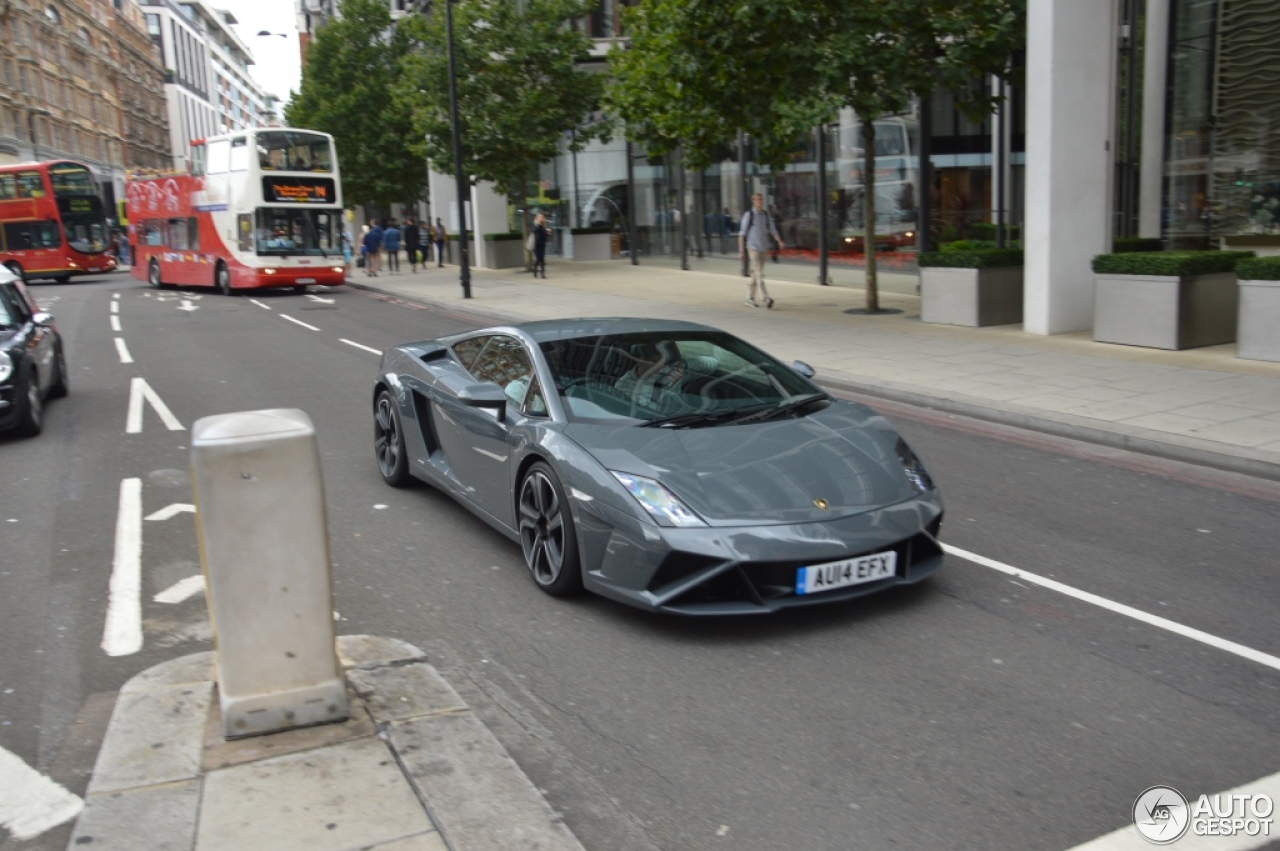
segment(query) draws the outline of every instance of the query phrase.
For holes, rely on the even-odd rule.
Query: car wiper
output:
[[[709,425],[721,422],[734,420],[746,413],[751,414],[765,412],[773,407],[772,403],[768,403],[767,407],[762,409],[761,405],[754,405],[719,411],[682,414],[656,419],[640,424],[643,427],[679,428],[702,425]]]
[[[829,395],[825,393],[815,393],[790,400],[762,411],[757,412],[736,420],[737,425],[752,422],[761,422],[770,420],[800,409],[816,402],[830,399]]]

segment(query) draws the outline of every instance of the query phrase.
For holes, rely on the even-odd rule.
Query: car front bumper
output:
[[[944,509],[936,489],[912,499],[859,514],[821,522],[743,527],[670,528],[647,524],[607,506],[576,504],[574,513],[585,567],[583,580],[590,591],[647,610],[686,615],[732,615],[767,613],[795,607],[852,599],[900,585],[918,583],[940,567],[945,556],[937,540]],[[814,594],[796,594],[797,569],[892,550],[897,556],[894,576]]]

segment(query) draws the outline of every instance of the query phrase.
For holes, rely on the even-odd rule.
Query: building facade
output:
[[[252,53],[230,28],[238,22],[229,12],[215,9],[201,0],[142,0],[148,34],[163,56],[165,87],[174,167],[183,168],[190,156],[190,140],[265,124],[270,114],[266,104],[267,94],[250,76],[248,66],[253,64]]]

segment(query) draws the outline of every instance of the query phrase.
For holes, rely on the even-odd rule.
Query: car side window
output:
[[[455,356],[464,368],[470,371],[473,364],[479,354],[491,337],[487,336],[482,336],[464,340],[454,345],[452,350]]]
[[[24,298],[13,283],[0,284],[0,324],[13,325],[22,325],[30,319],[32,314]]]
[[[548,408],[538,380],[534,378],[526,393],[523,412],[526,416],[535,417],[548,417]]]
[[[470,368],[470,372],[479,382],[494,382],[501,386],[514,406],[520,408],[533,373],[531,360],[520,341],[512,337],[500,335],[491,337]]]

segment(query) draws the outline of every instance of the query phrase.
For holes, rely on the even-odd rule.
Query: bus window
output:
[[[10,222],[4,224],[5,241],[9,251],[49,248],[58,247],[61,243],[56,222],[42,221],[27,221],[25,222]]]
[[[333,172],[330,142],[327,137],[312,133],[293,131],[260,131],[257,135],[259,161],[263,169],[316,172]]]
[[[23,171],[17,173],[17,191],[16,196],[20,198],[40,198],[45,196],[44,184],[40,171]]]
[[[164,240],[165,222],[162,220],[153,220],[146,220],[142,223],[143,237],[143,245],[156,246],[164,245]]]
[[[16,176],[12,174],[0,175],[0,199],[11,199],[16,197]]]
[[[254,250],[254,246],[252,222],[252,216],[249,214],[239,214],[237,218],[238,222],[238,247],[240,251],[248,252]]]
[[[340,229],[333,226],[337,214],[332,212],[301,209],[262,208],[257,211],[257,254],[262,255],[288,256],[297,254],[319,256],[340,255],[340,246],[335,235]]]
[[[76,165],[67,164],[50,167],[49,173],[54,195],[58,197],[82,196],[93,196],[97,194],[90,174],[87,168]]]
[[[230,167],[230,171],[243,171],[247,169],[249,165],[249,149],[247,145],[247,140],[243,137],[238,137],[231,140]]]
[[[207,162],[206,174],[223,174],[228,172],[230,152],[230,142],[225,139],[208,143]]]
[[[188,250],[190,247],[188,241],[188,230],[186,217],[168,220],[168,240],[167,245],[173,249],[182,250]]]
[[[106,242],[105,224],[101,218],[94,220],[78,221],[64,216],[63,228],[68,245],[73,249],[82,253],[96,253],[101,251],[105,248]]]
[[[205,167],[206,149],[204,145],[194,145],[192,149],[190,168],[190,173],[194,176],[202,176],[205,172]]]

